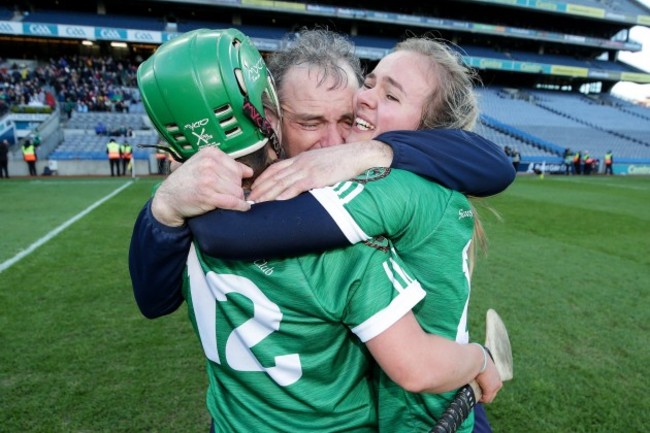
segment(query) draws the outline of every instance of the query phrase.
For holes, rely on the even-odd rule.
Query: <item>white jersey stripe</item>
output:
[[[388,277],[396,291],[400,292],[400,294],[404,290],[403,288],[398,281],[397,282],[393,273],[390,269],[387,262],[383,262],[383,268]]]
[[[335,222],[351,244],[353,244],[364,241],[370,238],[361,228],[344,207],[344,203],[342,202],[332,187],[311,190],[310,192],[326,210]]]
[[[344,204],[347,204],[363,191],[364,185],[360,183],[357,183],[349,181],[344,181],[346,182],[341,182],[333,186],[332,188],[336,193]],[[352,191],[349,190],[353,187]]]
[[[395,298],[391,302],[388,306],[372,316],[367,320],[352,329],[352,330],[358,337],[364,343],[380,334],[389,328],[399,320],[424,298],[426,293],[417,281],[410,284]]]
[[[390,260],[392,267],[400,276],[406,283],[410,285],[413,281],[413,279],[407,274],[404,271],[398,263],[392,258]]]
[[[364,187],[362,184],[357,184],[356,188],[345,197],[341,199],[343,204],[347,204],[363,191]]]
[[[352,182],[348,181],[343,181],[345,182],[340,182],[336,184],[331,187],[336,193],[339,196],[343,196],[348,189],[352,186]]]

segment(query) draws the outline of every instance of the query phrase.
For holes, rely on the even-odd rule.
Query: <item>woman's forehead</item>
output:
[[[405,90],[431,92],[436,84],[434,62],[426,55],[412,51],[406,50],[401,50],[390,53],[381,60],[369,75],[370,78],[385,81],[389,84],[397,83]]]

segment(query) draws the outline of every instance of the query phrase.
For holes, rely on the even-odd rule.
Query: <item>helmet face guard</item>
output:
[[[273,81],[259,52],[247,36],[235,29],[217,30],[200,29],[188,32],[160,46],[152,56],[140,65],[137,74],[138,85],[146,112],[159,133],[169,144],[169,150],[181,163],[206,146],[215,146],[235,158],[249,154],[263,147],[270,138],[277,145],[277,137],[264,117],[263,97],[274,105],[279,114],[278,100]]]

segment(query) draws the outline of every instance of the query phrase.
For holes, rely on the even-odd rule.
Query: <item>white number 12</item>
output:
[[[278,306],[274,303],[249,279],[231,274],[218,274],[211,271],[205,274],[200,264],[193,245],[188,258],[188,269],[193,307],[202,345],[207,358],[216,363],[221,364],[217,347],[217,329],[216,302],[227,302],[227,293],[238,293],[250,299],[254,307],[253,317],[234,329],[227,338],[225,352],[228,365],[237,371],[262,372],[268,374],[278,385],[285,386],[293,384],[302,376],[302,368],[298,354],[279,355],[274,358],[276,366],[264,367],[250,349],[279,329],[283,315]]]

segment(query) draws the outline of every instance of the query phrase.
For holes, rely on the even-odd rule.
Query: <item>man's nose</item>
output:
[[[344,133],[338,125],[333,124],[328,126],[325,130],[323,135],[321,138],[321,147],[327,147],[344,143]]]

